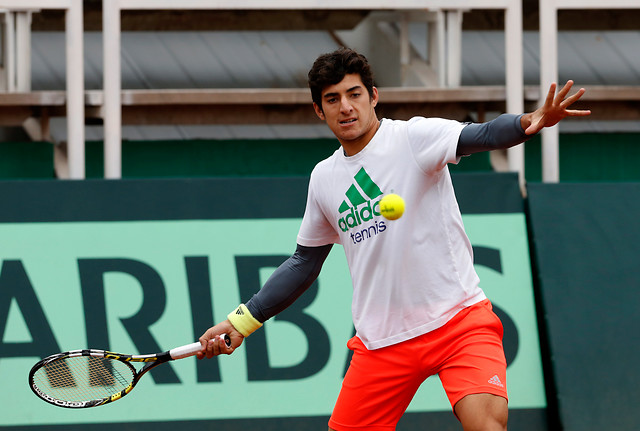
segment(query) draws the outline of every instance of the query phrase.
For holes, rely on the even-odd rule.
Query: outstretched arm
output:
[[[551,85],[544,105],[533,112],[520,115],[504,114],[491,121],[483,123],[471,123],[464,127],[459,137],[457,149],[457,155],[462,156],[484,151],[509,148],[525,141],[545,127],[551,127],[567,116],[585,116],[590,114],[590,110],[573,110],[567,109],[585,93],[584,87],[570,97],[565,98],[573,85],[573,81],[569,81],[556,95],[556,83]]]
[[[319,275],[321,268],[331,249],[333,244],[317,247],[307,247],[298,245],[294,254],[276,269],[260,291],[249,300],[246,305],[242,304],[230,315],[228,319],[208,329],[199,339],[204,349],[198,354],[199,358],[215,356],[221,354],[230,354],[242,344],[244,338],[260,326],[267,320],[285,309],[309,288]],[[228,334],[231,340],[231,346],[227,346],[219,336],[222,332]]]

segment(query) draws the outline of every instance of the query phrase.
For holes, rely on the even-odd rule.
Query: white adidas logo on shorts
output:
[[[505,387],[497,375],[495,375],[487,381],[489,382],[487,383],[503,388]]]

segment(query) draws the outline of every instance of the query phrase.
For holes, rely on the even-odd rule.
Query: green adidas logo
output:
[[[338,225],[343,232],[347,232],[350,229],[358,226],[365,222],[372,220],[374,216],[380,216],[379,207],[379,203],[380,199],[374,200],[384,194],[378,186],[370,177],[364,168],[361,168],[354,177],[355,183],[351,185],[345,194],[346,198],[341,204],[338,211],[341,216],[338,221]]]

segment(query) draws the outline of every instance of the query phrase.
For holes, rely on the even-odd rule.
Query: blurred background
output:
[[[219,376],[184,364],[181,389],[157,389],[166,397],[198,398],[194,404],[167,405],[157,421],[141,401],[114,413],[57,412],[55,407],[38,404],[25,385],[29,364],[45,354],[42,345],[63,350],[85,347],[91,341],[108,342],[114,350],[142,348],[120,322],[150,305],[167,312],[158,317],[157,348],[186,343],[214,318],[260,287],[260,280],[292,251],[306,196],[306,181],[315,164],[340,147],[330,130],[314,115],[306,74],[317,56],[346,45],[364,53],[372,64],[381,97],[378,116],[403,120],[419,115],[482,123],[505,112],[518,113],[535,110],[551,83],[571,80],[588,90],[576,107],[593,111],[589,118],[569,119],[509,151],[475,154],[450,167],[481,276],[511,330],[505,336],[513,392],[510,430],[640,430],[640,373],[632,360],[640,353],[635,308],[640,301],[640,280],[636,273],[640,229],[640,4],[631,0],[364,1],[144,0],[0,0],[0,195],[4,204],[0,214],[0,375],[11,379],[0,412],[0,426],[10,429],[44,429],[117,424],[135,429],[196,423],[214,429],[325,429],[348,353],[344,345],[350,334],[348,279],[340,249],[319,285],[332,285],[298,306],[315,317],[321,328],[297,327],[294,318],[284,320],[234,364]],[[101,287],[122,285],[102,302],[109,336],[100,338],[88,324],[94,292],[81,280],[82,259],[121,258],[144,261],[165,283],[157,288],[170,298],[159,304],[145,289],[150,281],[128,273],[105,277]],[[436,383],[426,387],[398,429],[459,429]],[[229,413],[249,390],[259,406],[273,389],[290,396],[238,414]],[[200,408],[217,383],[223,385],[228,411],[202,414]],[[327,361],[313,362],[312,338],[326,333]],[[281,335],[298,341],[282,354],[270,350]],[[197,312],[195,295],[209,294],[208,307]],[[68,299],[77,318],[60,316],[60,308]],[[133,293],[138,305],[130,308],[119,298]],[[339,312],[332,309],[332,297],[344,299]],[[189,328],[187,340],[170,326]],[[326,383],[309,399],[314,383]],[[174,262],[160,256],[170,247]],[[262,263],[247,256],[269,256]],[[27,395],[13,397],[14,386]],[[255,278],[241,276],[244,266]],[[490,191],[477,193],[487,183]]]

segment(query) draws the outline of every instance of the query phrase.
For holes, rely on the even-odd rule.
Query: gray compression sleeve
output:
[[[333,245],[329,244],[324,246],[314,247],[297,246],[295,253],[277,268],[262,288],[245,305],[256,320],[264,322],[285,309],[307,290],[319,275],[321,268]]]
[[[470,123],[463,128],[459,137],[457,149],[457,155],[462,156],[484,151],[509,148],[527,140],[532,136],[526,135],[520,124],[520,119],[523,114],[519,115],[509,114],[503,114],[493,120],[485,123]]]

